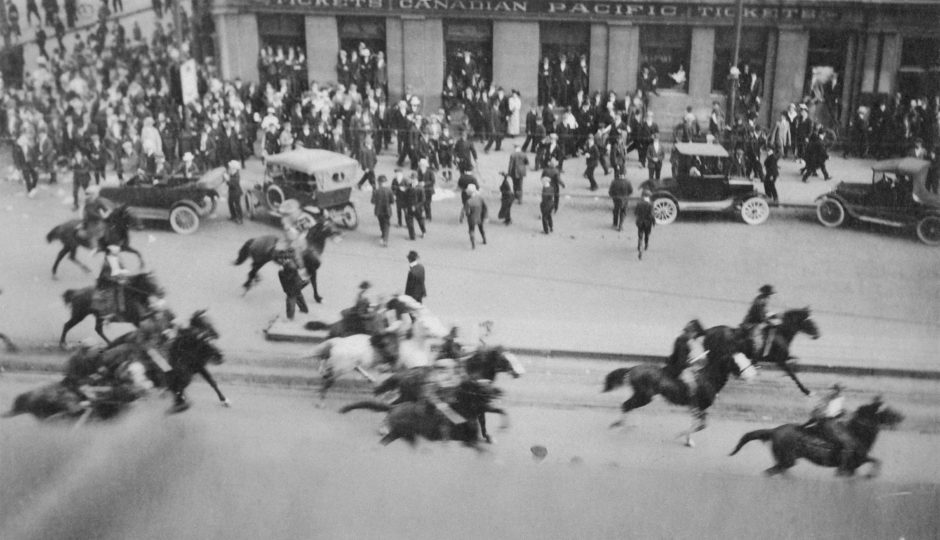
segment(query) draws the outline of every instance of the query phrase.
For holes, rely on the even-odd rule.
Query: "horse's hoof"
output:
[[[695,446],[695,444],[693,440],[689,439],[685,441],[685,446],[689,448],[694,448]]]
[[[232,406],[232,402],[230,400],[226,399],[221,402],[221,405],[226,408],[230,408]]]
[[[322,303],[323,298],[318,296],[317,295],[314,299],[316,303]]]
[[[619,427],[623,425],[623,423],[621,420],[617,420],[610,424],[609,428],[613,429],[614,428]]]
[[[184,412],[190,408],[190,404],[187,402],[182,402],[180,403],[176,403],[168,410],[168,414],[174,414]]]

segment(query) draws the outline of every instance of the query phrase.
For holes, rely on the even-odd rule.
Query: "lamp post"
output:
[[[732,66],[730,72],[730,76],[732,85],[730,94],[729,115],[729,121],[733,124],[735,120],[737,95],[738,91],[738,80],[740,73],[738,66],[740,58],[740,46],[743,21],[743,0],[737,0],[736,6],[735,25],[735,40],[734,44]]]

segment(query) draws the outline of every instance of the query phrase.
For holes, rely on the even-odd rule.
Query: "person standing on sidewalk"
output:
[[[378,220],[380,228],[381,236],[380,242],[383,247],[387,247],[389,234],[391,215],[391,207],[394,200],[394,196],[388,185],[387,179],[384,175],[380,175],[377,180],[378,186],[372,195],[371,202],[374,206],[374,213]]]
[[[419,256],[417,252],[413,250],[408,253],[407,258],[409,265],[409,269],[406,280],[405,293],[419,303],[423,303],[423,299],[427,296],[425,281],[425,269],[423,265],[418,262]]]
[[[805,165],[802,171],[803,175],[802,180],[805,184],[810,174],[815,175],[818,169],[822,170],[825,180],[829,181],[831,178],[826,168],[826,162],[829,157],[820,135],[814,132],[810,137],[805,150]]]
[[[628,197],[632,194],[633,190],[632,186],[627,179],[620,175],[616,175],[610,186],[609,193],[614,205],[613,210],[613,227],[618,231],[622,231],[623,222],[625,217],[628,205]]]
[[[767,149],[767,156],[764,161],[764,175],[762,180],[765,194],[772,199],[774,203],[778,203],[778,194],[776,190],[775,184],[779,174],[778,158],[773,147]]]
[[[635,209],[637,233],[637,241],[638,259],[642,259],[643,251],[647,251],[650,234],[655,222],[652,210],[651,195],[648,190],[643,190],[642,197]]]
[[[516,143],[513,153],[510,155],[508,169],[508,176],[512,181],[512,192],[517,203],[521,204],[522,200],[522,193],[523,181],[526,175],[529,162],[528,158],[523,149]]]
[[[500,186],[501,204],[498,215],[498,218],[502,220],[504,224],[508,226],[512,223],[511,214],[511,209],[515,199],[513,187],[508,174],[506,173],[500,173],[502,177],[502,181]]]
[[[542,176],[542,186],[540,208],[543,233],[547,235],[553,232],[553,221],[552,214],[555,203],[555,198],[554,191],[550,177]]]
[[[243,223],[243,213],[241,203],[243,195],[240,179],[240,161],[236,160],[230,160],[227,165],[227,169],[223,175],[228,189],[227,198],[230,220],[239,225]]]
[[[652,134],[652,141],[647,151],[647,163],[649,174],[649,180],[660,180],[662,166],[665,155],[664,147],[662,145],[659,140],[659,136],[658,132]]]

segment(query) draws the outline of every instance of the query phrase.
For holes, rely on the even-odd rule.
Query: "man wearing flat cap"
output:
[[[768,299],[776,292],[771,285],[765,284],[759,288],[759,293],[754,299],[741,325],[742,329],[748,330],[751,340],[751,359],[757,361],[761,359],[767,351],[769,343],[773,340],[773,327],[769,331],[765,341],[763,332],[772,322],[771,317],[767,310]]]

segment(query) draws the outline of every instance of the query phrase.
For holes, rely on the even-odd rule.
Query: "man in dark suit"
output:
[[[380,242],[383,247],[387,247],[391,217],[391,207],[394,202],[394,195],[389,187],[386,176],[382,175],[377,178],[378,188],[373,192],[371,201],[374,206],[374,212],[379,222],[381,234],[381,238]]]
[[[422,264],[418,262],[419,257],[416,251],[411,250],[408,254],[407,258],[409,262],[409,270],[406,281],[405,294],[411,297],[422,304],[423,298],[427,296],[425,284],[425,270]]]
[[[522,151],[527,152],[530,146],[535,149],[540,140],[537,136],[537,124],[539,124],[539,115],[537,109],[533,106],[527,114],[525,122],[526,128],[526,138],[522,146]]]
[[[529,162],[524,150],[517,144],[514,149],[513,153],[510,155],[508,169],[507,173],[512,182],[513,193],[516,201],[521,204],[522,200],[522,190],[523,180],[526,175]]]

